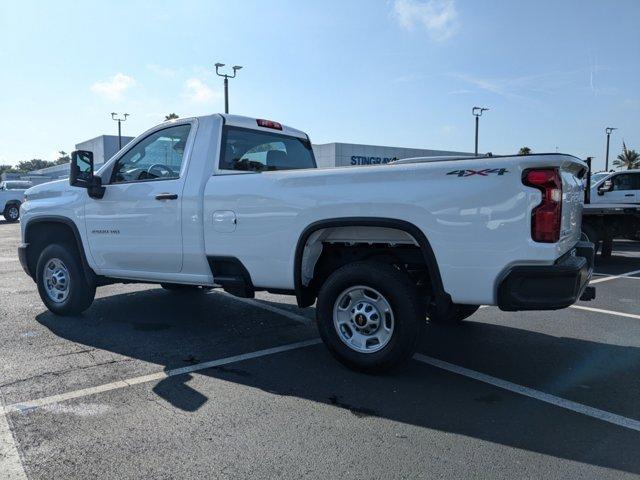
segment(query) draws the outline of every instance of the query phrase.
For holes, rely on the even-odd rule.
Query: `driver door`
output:
[[[186,172],[185,165],[189,150],[191,124],[180,124],[156,131],[141,140],[118,159],[113,168],[109,179],[102,179],[106,189],[103,199],[88,198],[85,207],[87,237],[91,254],[99,269],[106,275],[136,277],[135,272],[159,273],[177,273],[182,269],[182,240],[181,203]]]
[[[606,203],[637,203],[636,196],[638,191],[640,180],[640,174],[630,173],[619,173],[611,177],[612,183],[613,183],[612,190],[604,193],[604,198]]]

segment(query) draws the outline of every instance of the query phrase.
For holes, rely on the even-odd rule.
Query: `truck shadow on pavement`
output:
[[[628,272],[640,269],[640,258],[637,253],[640,253],[640,242],[630,241],[614,241],[613,255],[609,258],[603,259],[598,253],[595,258],[595,265],[594,270],[599,273],[614,275],[624,274]]]
[[[413,361],[402,371],[378,376],[360,374],[346,369],[333,360],[322,345],[301,349],[200,371],[199,374],[280,395],[295,397],[342,409],[357,419],[377,417],[399,422],[399,438],[411,437],[414,427],[443,431],[566,459],[640,474],[640,433],[612,425]],[[68,318],[57,317],[47,312],[37,315],[37,321],[57,335],[74,342],[163,366],[167,370],[317,337],[315,326],[302,324],[216,293],[175,295],[156,288],[138,292],[99,298],[83,316]],[[640,418],[640,349],[554,336],[512,327],[470,321],[458,327],[427,326],[419,348],[422,353],[566,398],[633,418]],[[187,384],[191,374],[167,377],[155,385],[153,391],[177,409],[193,413],[211,399]]]

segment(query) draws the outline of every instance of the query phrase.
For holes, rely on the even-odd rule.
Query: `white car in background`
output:
[[[24,193],[27,189],[32,187],[32,183],[28,181],[8,180],[0,183],[0,210],[7,222],[18,222],[20,215],[20,206],[24,198]]]

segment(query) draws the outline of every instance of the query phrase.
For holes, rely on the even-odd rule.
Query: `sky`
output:
[[[118,131],[109,112],[129,113],[122,134],[136,136],[174,112],[183,117],[224,111],[222,79],[215,76],[214,62],[244,66],[230,83],[230,113],[275,120],[306,131],[314,143],[343,142],[463,151],[474,151],[473,106],[488,107],[480,122],[480,152],[511,154],[526,145],[536,152],[559,152],[595,157],[595,169],[604,167],[605,127],[618,127],[611,137],[611,159],[621,151],[623,139],[629,148],[640,149],[640,0],[556,0],[514,1],[506,0],[176,1],[25,1],[1,3],[0,14],[0,165],[34,158],[53,159],[59,150],[70,152],[79,141]]]

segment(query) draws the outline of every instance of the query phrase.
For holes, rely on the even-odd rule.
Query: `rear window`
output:
[[[310,142],[306,139],[236,127],[225,127],[223,134],[223,146],[221,154],[220,168],[226,170],[253,171],[257,172],[282,170],[315,168],[316,164]]]

